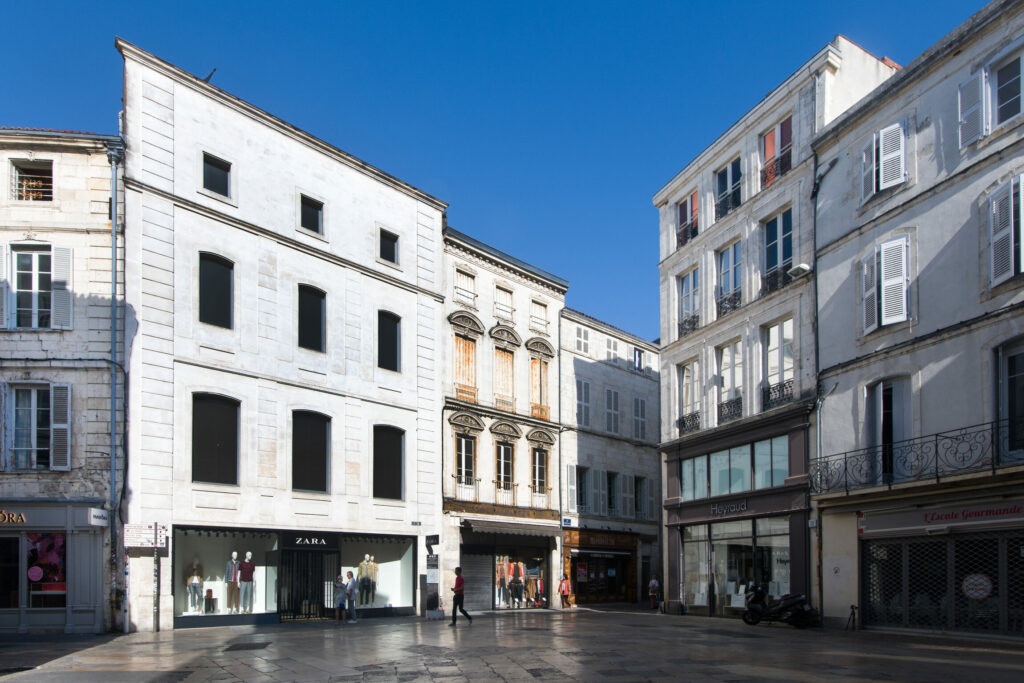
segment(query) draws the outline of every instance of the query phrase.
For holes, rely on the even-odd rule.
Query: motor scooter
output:
[[[785,595],[771,603],[767,602],[768,591],[765,584],[751,586],[745,594],[745,601],[746,609],[742,616],[743,621],[749,625],[756,625],[762,621],[771,622],[778,621],[789,624],[797,628],[804,628],[813,624],[817,614],[803,594]]]

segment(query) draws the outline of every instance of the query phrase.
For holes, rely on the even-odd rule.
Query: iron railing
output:
[[[452,474],[450,487],[447,496],[462,501],[479,502],[479,486],[480,478],[462,474]]]
[[[793,401],[793,379],[789,379],[782,382],[767,386],[762,388],[762,411],[766,411],[789,402]]]
[[[789,264],[785,264],[780,268],[774,269],[764,274],[762,279],[761,296],[764,296],[770,293],[783,288],[791,282],[793,278],[788,274]]]
[[[701,415],[700,411],[695,411],[685,414],[678,418],[677,425],[680,435],[699,430],[701,423],[700,419]]]
[[[531,484],[530,488],[532,492],[532,507],[538,509],[549,509],[549,497],[550,487],[539,485]]]
[[[53,180],[52,169],[24,167],[14,165],[11,175],[11,181],[12,199],[22,201],[53,201]]]
[[[699,310],[687,316],[682,318],[681,318],[678,324],[679,338],[681,338],[689,334],[700,327],[700,317]]]
[[[741,306],[741,293],[739,289],[726,293],[720,292],[716,300],[717,308],[717,316],[721,317],[737,309]]]
[[[945,477],[973,472],[994,471],[1000,468],[1024,464],[1024,420],[1015,419],[980,424],[940,433],[826,456],[810,463],[809,474],[814,493],[831,493],[920,481],[939,481]]]
[[[548,323],[547,319],[534,316],[530,316],[530,329],[544,333],[547,333],[548,327]]]
[[[516,505],[518,484],[507,481],[498,481],[493,481],[495,488],[494,500],[495,504],[514,507]]]
[[[718,198],[715,204],[715,221],[720,220],[741,205],[741,188],[737,182],[729,191]]]
[[[761,173],[761,185],[762,189],[767,187],[787,173],[792,167],[792,150],[791,146],[787,146],[776,154],[773,158],[766,161]]]
[[[729,421],[742,418],[742,396],[741,396],[718,403],[717,409],[718,415],[718,424],[722,424]]]
[[[698,234],[698,221],[695,216],[690,222],[683,225],[678,226],[676,234],[677,238],[677,249],[682,247],[692,239],[696,238]]]

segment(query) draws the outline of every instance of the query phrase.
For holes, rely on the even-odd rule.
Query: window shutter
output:
[[[569,464],[567,467],[567,509],[569,513],[577,513],[577,469],[575,464]]]
[[[632,519],[635,515],[635,475],[624,475],[622,489],[622,516]]]
[[[72,252],[70,248],[54,246],[52,250],[52,328],[57,329],[64,329],[68,330],[72,328],[73,295],[72,286],[72,275],[73,267]]]
[[[8,312],[8,304],[10,296],[10,292],[8,278],[7,274],[10,260],[10,254],[8,245],[4,244],[0,246],[0,329],[5,329],[9,328]]]
[[[871,141],[862,149],[861,156],[862,196],[862,201],[866,201],[875,193],[874,152],[874,135]]]
[[[71,401],[71,386],[66,384],[53,384],[51,388],[51,449],[50,470],[70,471],[71,450],[70,423]]]
[[[908,241],[905,237],[881,244],[881,325],[885,325],[908,320]]]
[[[990,264],[990,283],[993,287],[1009,279],[1014,274],[1013,259],[1013,227],[1012,195],[1013,183],[1009,182],[998,189],[989,200]]]
[[[898,185],[904,182],[906,178],[905,137],[902,123],[896,123],[881,130],[879,134],[879,163],[880,167],[879,182],[879,190],[884,190]]]
[[[959,141],[959,147],[962,148],[981,137],[984,131],[985,110],[984,83],[985,70],[980,70],[975,76],[961,84],[958,89]]]
[[[590,469],[587,473],[591,484],[590,488],[593,495],[590,508],[592,514],[598,515],[602,514],[601,509],[601,483],[604,478],[599,470]]]
[[[862,259],[861,264],[862,314],[863,331],[866,335],[878,328],[877,282],[876,267],[876,252],[873,248],[869,254]]]
[[[598,477],[601,496],[601,514],[605,516],[609,515],[608,482],[607,472],[602,470],[596,473]]]
[[[646,502],[647,518],[651,520],[657,520],[657,511],[654,480],[646,480]]]

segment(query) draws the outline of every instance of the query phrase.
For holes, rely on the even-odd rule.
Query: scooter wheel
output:
[[[747,624],[752,626],[758,624],[761,620],[761,616],[759,612],[755,612],[749,609],[744,612],[742,616],[742,620]]]

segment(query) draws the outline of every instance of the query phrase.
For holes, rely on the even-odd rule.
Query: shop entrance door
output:
[[[286,550],[281,553],[278,605],[281,621],[334,618],[334,581],[337,576],[339,567],[339,553],[335,551]]]

